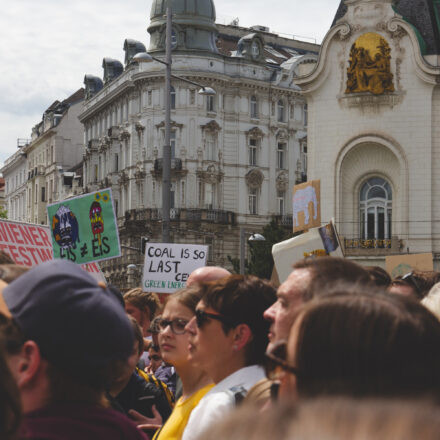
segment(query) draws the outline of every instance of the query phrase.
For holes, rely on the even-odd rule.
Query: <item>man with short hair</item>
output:
[[[314,298],[330,294],[335,286],[358,284],[371,284],[371,279],[367,271],[361,266],[347,259],[332,257],[323,257],[321,258],[310,258],[301,260],[295,264],[288,278],[279,287],[277,293],[277,301],[264,312],[264,318],[271,322],[269,334],[269,349],[276,342],[288,338],[291,328],[301,305]]]
[[[144,435],[124,416],[106,407],[105,392],[110,383],[124,368],[133,348],[133,331],[122,306],[113,293],[77,265],[66,261],[57,260],[42,264],[24,274],[8,285],[0,280],[0,330],[5,340],[8,363],[20,391],[24,416],[21,439],[60,440],[133,439],[145,439]]]
[[[196,439],[198,435],[229,412],[254,384],[264,378],[263,366],[268,339],[267,335],[269,324],[263,318],[263,313],[275,300],[275,290],[270,283],[251,276],[232,275],[215,282],[200,284],[203,291],[202,299],[196,307],[196,316],[188,324],[186,328],[190,335],[190,357],[203,369],[216,385],[202,398],[197,406],[192,412],[182,438],[184,440]]]
[[[152,335],[149,330],[151,322],[154,318],[160,306],[160,303],[157,294],[150,292],[145,292],[140,288],[134,288],[124,294],[125,307],[126,313],[133,317],[142,328],[144,337]]]

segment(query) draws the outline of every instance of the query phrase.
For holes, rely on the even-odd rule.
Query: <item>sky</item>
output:
[[[124,61],[123,42],[127,37],[141,41],[148,47],[149,35],[147,31],[152,0],[17,0],[9,2],[0,15],[0,165],[17,150],[17,138],[30,138],[32,127],[41,121],[43,112],[56,100],[62,101],[83,86],[84,74],[93,74],[102,77],[102,58],[110,57]],[[331,25],[340,0],[277,0],[276,7],[266,0],[215,0],[218,23],[227,24],[238,17],[240,26],[265,25],[274,33],[293,35],[297,38],[320,43]]]

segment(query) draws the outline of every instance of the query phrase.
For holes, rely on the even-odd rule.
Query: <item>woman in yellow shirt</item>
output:
[[[202,370],[189,359],[188,340],[188,335],[185,329],[186,324],[195,316],[195,308],[201,298],[200,292],[197,287],[189,287],[178,291],[169,297],[159,322],[160,331],[159,338],[159,343],[163,360],[174,366],[182,382],[182,396],[176,403],[174,410],[164,425],[155,435],[153,440],[180,440],[189,418],[192,410],[206,393],[214,386],[212,382]]]

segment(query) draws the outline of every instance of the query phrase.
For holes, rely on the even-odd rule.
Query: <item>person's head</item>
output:
[[[150,364],[151,369],[154,373],[162,364],[163,363],[161,355],[160,347],[156,345],[153,342],[149,344],[148,349]]]
[[[429,311],[416,301],[395,295],[357,291],[349,292],[343,289],[340,293],[310,302],[300,311],[289,336],[287,359],[290,366],[294,368],[294,374],[289,374],[293,386],[300,397],[314,397],[322,395],[345,395],[357,397],[411,397],[427,394],[440,395],[440,353],[438,349],[440,345],[440,322]]]
[[[393,280],[389,289],[390,293],[413,297],[418,300],[422,300],[428,293],[433,286],[438,282],[440,282],[440,272],[430,271],[419,271],[415,270],[402,276],[398,276]]]
[[[324,257],[313,259],[309,258],[297,262],[287,280],[280,285],[277,292],[277,300],[264,314],[265,319],[271,322],[269,340],[273,343],[287,338],[300,306],[314,298],[330,294],[334,288],[342,283],[349,285],[358,284],[367,284],[371,282],[368,272],[358,264],[346,259],[331,257]]]
[[[218,280],[229,276],[231,273],[227,270],[221,267],[213,266],[207,266],[196,269],[192,272],[189,277],[186,284],[188,288],[195,284],[212,281]]]
[[[9,369],[5,356],[5,349],[3,345],[3,340],[0,343],[0,421],[0,438],[6,440],[15,440],[20,423],[21,415],[20,395],[13,377]]]
[[[191,320],[187,327],[191,334],[190,343],[190,352],[193,359],[199,362],[214,382],[218,382],[235,371],[246,366],[264,364],[264,354],[268,339],[269,323],[263,319],[263,313],[275,300],[275,290],[270,283],[253,276],[232,275],[227,278],[201,285],[203,296],[196,309],[196,317]]]
[[[113,294],[77,265],[69,262],[57,260],[39,265],[8,285],[0,284],[0,312],[7,316],[0,320],[0,333],[4,335],[8,362],[21,394],[24,412],[28,412],[56,402],[87,402],[93,404],[101,404],[106,388],[131,354],[133,346],[133,332],[123,308]]]
[[[0,267],[0,279],[7,283],[10,283],[28,271],[30,269],[27,267],[14,264],[1,264]]]
[[[175,367],[177,371],[190,365],[189,354],[189,333],[184,329],[189,321],[194,317],[196,307],[202,296],[202,291],[196,284],[191,287],[187,287],[176,292],[169,297],[165,305],[161,319],[158,324],[160,328],[159,339],[159,343],[163,360]]]
[[[387,271],[382,268],[378,266],[367,266],[366,269],[370,276],[373,284],[383,289],[387,289],[391,284],[392,280],[390,276]]]
[[[144,336],[149,336],[149,329],[151,322],[157,314],[160,307],[160,303],[157,294],[149,292],[143,292],[141,288],[134,288],[124,294],[125,308],[126,312],[135,319],[142,328]]]
[[[9,254],[1,250],[0,251],[0,264],[15,264],[15,261],[11,258]]]
[[[438,406],[428,401],[416,399],[407,400],[335,398],[320,398],[297,402],[291,400],[280,403],[255,416],[257,409],[252,406],[243,405],[230,413],[201,436],[198,440],[208,440],[215,438],[241,440],[264,440],[268,438],[275,438],[279,440],[375,440],[379,439],[420,440],[430,440],[437,437],[440,427],[440,410]]]

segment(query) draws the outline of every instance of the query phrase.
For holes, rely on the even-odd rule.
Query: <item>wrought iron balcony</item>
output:
[[[289,215],[276,215],[275,218],[276,222],[277,220],[278,225],[282,225],[281,226],[293,228],[293,215],[291,214]]]
[[[171,170],[177,171],[181,171],[182,169],[182,160],[179,158],[175,158],[171,159]],[[157,172],[162,172],[163,168],[163,158],[158,158],[160,159],[155,159],[154,164],[154,170]]]
[[[403,241],[396,236],[393,236],[389,239],[375,239],[353,238],[348,238],[344,237],[343,241],[346,255],[353,256],[383,255],[399,254],[403,246]]]

